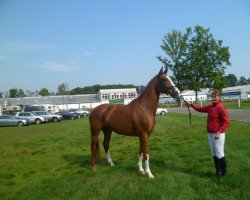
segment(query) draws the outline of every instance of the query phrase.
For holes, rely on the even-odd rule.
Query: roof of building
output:
[[[224,88],[222,91],[224,92],[229,91],[241,90],[239,91],[243,92],[250,92],[250,85],[241,85],[243,86],[238,86]]]
[[[12,105],[23,105],[50,104],[60,105],[61,104],[70,104],[89,103],[100,102],[100,99],[97,98],[96,94],[87,94],[85,95],[70,95],[52,96],[48,96],[28,97],[10,98],[6,98],[0,99],[0,104],[3,104],[4,101],[6,101]]]
[[[183,96],[195,96],[195,91],[191,90],[185,90],[180,94]],[[203,89],[200,91],[198,91],[198,95],[206,95],[210,93],[210,89],[206,88],[204,89]]]

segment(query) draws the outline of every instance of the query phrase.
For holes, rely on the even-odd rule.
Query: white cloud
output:
[[[76,71],[81,67],[67,65],[65,64],[61,64],[49,61],[45,62],[41,65],[41,67],[40,68],[45,70],[49,72],[69,72]]]
[[[21,41],[17,41],[19,42],[12,42],[5,44],[6,47],[10,47],[8,48],[10,49],[15,53],[23,53],[35,51],[40,50],[42,50],[55,49],[56,47],[49,45],[40,44],[36,44],[32,42],[24,41],[25,42]]]
[[[82,53],[84,54],[82,55],[87,56],[92,56],[93,54],[87,51],[86,51]]]

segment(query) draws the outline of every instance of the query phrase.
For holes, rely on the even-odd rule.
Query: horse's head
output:
[[[164,93],[173,97],[174,98],[180,98],[180,92],[178,88],[177,88],[173,82],[170,77],[167,76],[167,68],[164,70],[162,67],[157,76],[157,77],[159,81],[158,88],[158,89],[160,93]]]

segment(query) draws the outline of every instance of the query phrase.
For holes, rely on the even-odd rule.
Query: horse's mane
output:
[[[152,78],[151,78],[141,93],[142,94],[145,89],[148,88],[149,84],[154,80],[157,79],[158,75],[159,74],[156,75]]]
[[[135,99],[132,100],[129,104],[130,104],[139,100],[141,96],[142,98],[143,96],[143,95],[149,86],[152,82],[153,81],[156,79],[157,79],[158,75],[155,75],[154,77],[150,79],[150,80],[142,91],[140,95]]]

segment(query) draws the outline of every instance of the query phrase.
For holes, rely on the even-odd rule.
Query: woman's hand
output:
[[[191,106],[191,103],[187,102],[189,101],[184,100],[184,102],[186,105],[187,106]]]
[[[220,132],[218,130],[217,133],[215,135],[215,139],[219,139],[220,137]]]

